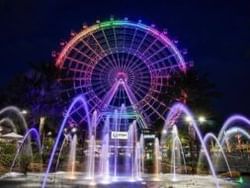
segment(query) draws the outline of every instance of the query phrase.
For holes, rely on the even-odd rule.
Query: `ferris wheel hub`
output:
[[[127,82],[128,78],[128,77],[127,73],[123,72],[118,72],[116,76],[116,79],[120,81]]]

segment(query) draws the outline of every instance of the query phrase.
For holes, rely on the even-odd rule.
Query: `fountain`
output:
[[[117,167],[118,157],[118,153],[119,147],[118,149],[119,143],[118,139],[115,139],[114,150],[114,154],[113,167],[114,165],[113,174],[115,180],[117,177]],[[118,112],[116,109],[114,112],[114,120],[113,118],[114,124],[114,131],[117,132],[119,131],[119,125],[121,125],[117,123],[119,123],[118,120]]]
[[[87,179],[91,179],[89,180],[94,181],[95,175],[95,159],[96,143],[96,136],[97,120],[97,111],[94,111],[92,118],[91,128],[92,128],[91,132],[91,136],[89,141],[88,154],[88,166]],[[93,182],[92,182],[93,184],[95,183]]]
[[[11,124],[13,124],[12,122],[13,122],[12,118],[11,118],[10,114],[14,114],[20,121],[24,132],[26,132],[28,129],[27,123],[20,109],[14,106],[8,106],[0,110],[0,115],[2,116],[6,116],[8,117],[7,121]],[[12,129],[14,130],[17,130],[17,127],[15,124],[14,125],[16,126],[16,129]],[[3,122],[4,117],[2,120]]]
[[[88,142],[87,157],[88,165],[86,173],[81,173],[84,177],[81,182],[88,185],[103,184],[111,184],[122,181],[134,183],[143,181],[154,180],[155,182],[164,181],[182,185],[185,181],[187,182],[191,180],[189,175],[182,175],[177,172],[178,166],[184,167],[187,173],[186,161],[181,141],[179,137],[178,128],[173,117],[178,113],[178,117],[182,113],[191,116],[191,112],[183,105],[179,103],[173,106],[168,114],[162,133],[161,142],[156,136],[154,139],[153,149],[154,169],[154,174],[152,177],[144,172],[144,157],[145,153],[144,148],[145,146],[143,134],[137,139],[138,132],[137,121],[133,120],[127,127],[128,136],[125,145],[118,138],[110,140],[112,130],[117,134],[125,130],[120,126],[130,122],[126,119],[127,115],[124,104],[119,110],[115,110],[111,118],[109,115],[105,117],[104,123],[102,128],[100,154],[99,161],[95,154],[99,151],[97,143],[97,127],[99,123],[99,115],[95,110],[90,121],[90,118],[87,114],[89,137]],[[80,172],[76,173],[76,161],[78,141],[78,137],[76,133],[77,128],[72,128],[69,134],[65,134],[63,140],[61,140],[64,129],[71,111],[76,103],[81,102],[88,115],[88,110],[83,97],[79,95],[72,103],[69,108],[60,128],[49,159],[48,166],[43,178],[42,187],[48,187],[47,181],[49,176],[56,178],[59,174],[53,177],[50,171],[55,156],[55,152],[59,149],[59,151],[55,165],[56,169],[58,169],[59,160],[65,143],[69,141],[70,151],[69,149],[68,165],[69,179],[77,181]],[[200,156],[204,153],[212,174],[215,185],[218,187],[225,182],[218,178],[215,172],[214,164],[208,151],[208,140],[214,140],[219,148],[231,176],[231,170],[225,153],[222,147],[227,139],[233,135],[239,133],[250,139],[250,135],[247,131],[240,127],[235,127],[230,124],[237,120],[249,123],[247,119],[242,116],[233,117],[224,126],[223,133],[220,140],[213,133],[207,133],[203,138],[194,120],[189,126],[192,126],[201,144]],[[161,148],[166,141],[166,137],[170,137],[171,143],[170,147],[171,155],[171,171],[169,175],[161,173],[162,165],[161,161],[162,157]],[[39,133],[33,128],[28,130],[23,139],[12,164],[10,172],[12,172],[19,154],[24,145],[31,133],[34,133],[40,154],[42,151],[39,135]],[[123,172],[118,165],[121,161],[125,162]],[[210,181],[210,180],[197,177],[197,181]],[[122,148],[126,152],[122,156]],[[61,179],[67,178],[62,176]]]
[[[185,170],[186,174],[187,173],[186,164],[186,162],[182,146],[178,133],[178,130],[176,125],[173,125],[171,134],[172,136],[172,145],[171,152],[172,150],[171,159],[171,167],[172,181],[177,181],[177,175],[176,171],[177,165],[180,166],[181,166],[181,158],[182,158]]]
[[[110,129],[109,131],[110,122],[109,122],[110,120],[108,116],[105,121],[105,124],[103,129],[102,140],[101,158],[100,165],[99,169],[101,169],[100,171],[100,175],[104,177],[104,181],[107,182],[108,182],[110,177],[109,162],[110,158],[109,160],[110,153],[109,144],[110,134],[109,136]]]
[[[70,179],[75,179],[75,171],[76,155],[77,139],[77,134],[74,134],[70,144],[70,150],[69,155],[68,166],[68,170],[71,172]]]
[[[142,180],[141,175],[141,156],[142,158],[141,153],[141,149],[140,142],[137,142],[135,148],[135,156],[134,161],[135,159],[135,166],[134,164],[135,168],[135,180],[139,181]]]
[[[231,177],[232,177],[232,174],[229,163],[228,162],[226,155],[222,146],[219,142],[216,136],[212,133],[207,133],[204,138],[204,142],[208,147],[207,143],[208,144],[209,139],[213,139],[216,143],[219,148],[219,152],[221,152],[224,160],[226,164],[228,171]],[[200,161],[200,157],[199,155],[199,159]],[[198,165],[200,163],[199,161]],[[201,151],[200,154],[201,156]]]
[[[72,110],[76,104],[80,102],[84,107],[88,124],[88,136],[87,163],[88,165],[86,173],[82,173],[84,177],[81,181],[85,184],[94,185],[99,183],[106,184],[123,181],[134,182],[150,179],[149,175],[145,173],[144,166],[145,146],[143,133],[138,139],[138,132],[137,121],[133,120],[130,124],[127,118],[128,114],[124,103],[119,110],[115,110],[111,116],[107,115],[102,128],[100,154],[99,161],[95,154],[99,151],[97,143],[97,127],[99,124],[99,115],[96,110],[92,115],[91,120],[88,114],[88,108],[82,95],[74,99],[68,110],[60,128],[51,153],[46,172],[43,177],[42,186],[44,188],[48,186],[47,181],[49,176],[53,176],[50,172],[54,159],[56,151],[59,150],[54,169],[58,169],[59,162],[62,151],[67,141],[69,141],[70,147],[68,161],[68,171],[70,175],[69,179],[77,180],[79,174],[76,176],[76,161],[78,142],[78,137],[76,133],[77,128],[72,128],[71,134],[65,134],[63,140],[61,140],[63,132],[67,124],[67,120],[70,116]],[[160,140],[156,136],[153,144],[154,174],[151,180],[157,181],[169,181],[174,183],[181,184],[186,181],[190,181],[189,175],[182,175],[177,172],[178,167],[184,168],[187,173],[186,161],[181,141],[179,137],[178,128],[175,123],[178,117],[183,113],[192,118],[191,112],[183,105],[177,102],[170,110],[167,116]],[[217,138],[213,133],[207,133],[203,138],[194,120],[189,124],[194,130],[201,145],[199,162],[203,153],[206,158],[216,186],[219,187],[223,182],[217,177],[211,155],[208,151],[208,141],[211,140],[215,141],[222,155],[227,167],[229,174],[232,175],[229,163],[222,146],[230,139],[232,135],[241,134],[250,140],[250,134],[243,128],[238,126],[234,126],[235,121],[243,124],[250,125],[250,121],[242,115],[234,115],[225,122]],[[171,166],[171,171],[169,175],[161,173],[162,165],[161,161],[162,157],[161,148],[166,141],[167,136],[171,138],[171,158],[170,162]],[[12,172],[19,154],[23,147],[28,142],[31,133],[35,134],[35,140],[40,153],[42,153],[42,149],[40,141],[40,136],[35,128],[28,129],[18,149],[9,172]],[[125,143],[117,138],[110,140],[111,134],[121,134],[124,130],[124,125],[127,125],[127,139]],[[8,123],[15,132],[15,125],[10,118],[2,118],[0,123]],[[17,108],[11,107],[6,110],[13,110],[17,113]],[[120,163],[124,163],[124,170],[121,169]],[[125,153],[122,155],[123,148]]]
[[[104,178],[104,181],[108,181],[110,177],[109,164],[109,134],[106,134],[103,139],[103,142],[101,156],[102,156],[101,161],[101,174]]]
[[[250,139],[250,134],[245,130],[239,127],[233,127],[225,131],[220,143],[222,146],[224,145],[225,141],[233,135],[236,135],[234,134],[240,133],[245,136],[249,141]]]
[[[160,180],[161,164],[160,159],[161,161],[161,159],[160,155],[161,157],[160,148],[159,139],[157,138],[155,138],[154,143],[154,168],[155,180]]]
[[[141,177],[143,173],[144,175],[144,170],[145,172],[144,167],[144,160],[145,156],[144,147],[144,138],[142,133],[140,136],[140,148],[141,152],[140,150],[141,156],[141,173],[140,171]]]
[[[48,164],[47,169],[44,175],[44,177],[42,183],[42,188],[45,188],[47,183],[47,181],[54,158],[56,152],[59,145],[60,139],[62,135],[64,129],[66,125],[68,118],[69,117],[72,110],[76,104],[77,102],[81,102],[84,108],[86,115],[88,126],[89,133],[90,135],[90,127],[91,123],[90,122],[90,118],[88,112],[89,112],[88,109],[87,105],[83,96],[79,96],[75,98],[68,109],[64,119],[62,123],[58,132],[58,134],[53,147],[52,150]],[[93,140],[92,135],[91,137],[89,136],[90,140]]]
[[[69,140],[71,144],[72,140],[72,139],[71,135],[66,135],[64,138],[60,149],[59,152],[57,159],[56,166],[55,165],[55,170],[58,171],[59,165],[60,160],[62,155],[63,150],[68,140]]]
[[[13,132],[17,133],[17,129],[16,126],[13,121],[9,118],[4,118],[0,120],[0,126],[1,124],[5,124],[5,123],[11,127],[13,131]]]
[[[250,126],[250,120],[244,116],[242,115],[240,115],[236,114],[238,115],[233,115],[228,118],[224,123],[222,126],[222,128],[221,128],[218,136],[218,140],[221,142],[222,139],[225,132],[229,127],[233,125],[233,123],[243,123],[243,124],[248,126],[249,128]]]
[[[168,126],[172,126],[173,118],[174,117],[176,117],[176,114],[180,114],[180,112],[185,114],[186,116],[191,117],[191,121],[189,126],[193,127],[196,134],[198,138],[204,152],[209,165],[209,167],[213,176],[216,187],[219,187],[219,183],[217,177],[214,167],[213,162],[212,164],[211,158],[208,151],[207,152],[207,148],[203,140],[203,138],[199,129],[194,119],[192,114],[186,106],[180,103],[176,103],[171,107],[170,112],[169,112],[165,122],[166,122],[163,128],[167,130]]]
[[[38,132],[35,128],[32,128],[27,131],[27,132],[24,136],[21,142],[20,141],[20,145],[19,148],[18,148],[15,156],[11,166],[10,168],[10,172],[12,172],[18,158],[22,149],[26,149],[25,151],[27,155],[29,155],[32,159],[33,157],[32,150],[30,150],[31,147],[30,142],[26,142],[31,137],[29,137],[32,133],[35,134],[35,137],[34,137],[37,144],[39,150],[39,154],[42,155],[42,149],[40,140],[40,136]],[[25,143],[27,148],[25,148],[23,147]]]

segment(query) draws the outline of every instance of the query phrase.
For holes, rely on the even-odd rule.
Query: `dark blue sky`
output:
[[[96,19],[103,20],[109,18],[111,14],[116,18],[128,17],[131,21],[141,19],[144,23],[149,24],[154,23],[160,29],[167,28],[172,38],[179,40],[179,48],[184,48],[188,49],[189,55],[189,60],[193,60],[195,66],[202,73],[209,73],[210,79],[225,96],[216,105],[220,106],[219,110],[223,111],[223,115],[228,115],[235,112],[243,113],[250,116],[250,17],[250,3],[247,1],[186,1],[170,1],[164,0],[142,1],[115,0],[117,1],[74,0],[27,0],[23,1],[17,0],[0,0],[0,61],[1,67],[0,85],[5,84],[15,73],[26,71],[28,68],[27,62],[32,62],[51,59],[51,50],[59,50],[59,42],[68,39],[70,30],[79,31],[83,23],[93,24]]]

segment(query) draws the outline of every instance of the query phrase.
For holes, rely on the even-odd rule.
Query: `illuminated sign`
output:
[[[111,132],[111,138],[114,139],[125,139],[123,140],[128,139],[128,132],[121,132],[117,131],[115,132]]]
[[[155,138],[155,134],[147,134],[143,135],[144,139],[154,139]]]

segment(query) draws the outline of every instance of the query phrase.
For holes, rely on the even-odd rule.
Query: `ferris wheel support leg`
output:
[[[116,92],[118,88],[119,84],[120,83],[116,82],[115,83],[107,93],[104,97],[102,101],[101,108],[102,110],[102,108],[106,108],[110,103]]]

